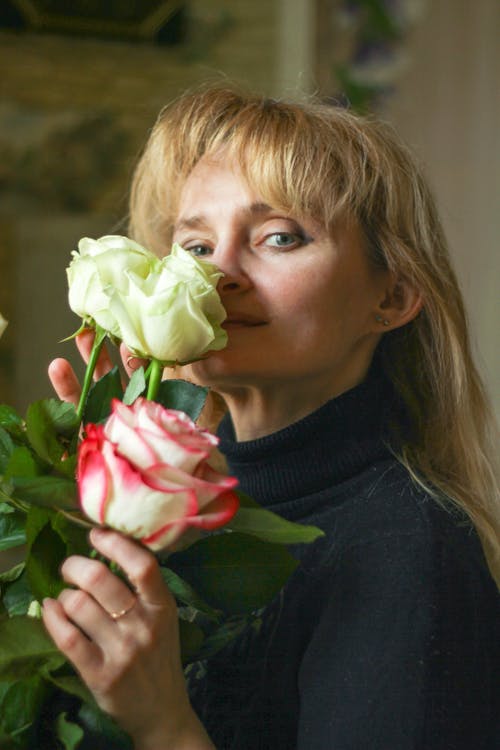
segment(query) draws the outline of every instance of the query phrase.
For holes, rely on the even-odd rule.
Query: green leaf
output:
[[[113,369],[91,386],[84,413],[83,423],[98,423],[106,419],[109,415],[111,411],[111,402],[113,398],[122,399],[123,392],[120,375],[118,368],[114,367]]]
[[[0,514],[11,514],[15,512],[15,509],[10,503],[6,502],[1,502],[0,500]]]
[[[16,580],[20,577],[23,572],[25,568],[25,562],[20,562],[11,568],[0,573],[0,584],[10,583]]]
[[[56,463],[55,467],[58,472],[71,480],[75,479],[77,463],[77,454],[76,453],[64,457],[61,461]]]
[[[84,736],[84,732],[80,726],[68,720],[66,712],[59,714],[56,720],[56,733],[58,738],[62,743],[65,749],[66,750],[76,750]]]
[[[22,446],[18,446],[14,448],[5,470],[5,476],[8,478],[15,476],[30,478],[40,475],[41,471],[39,466],[30,450],[26,447]]]
[[[8,432],[0,426],[0,474],[4,473],[9,462],[11,456],[14,450],[14,444]]]
[[[31,677],[39,672],[42,668],[50,671],[64,664],[65,658],[58,650],[46,632],[41,620],[24,616],[15,617],[0,619],[0,681],[19,680]]]
[[[59,463],[68,446],[60,438],[69,439],[75,432],[78,427],[75,408],[72,404],[53,399],[45,399],[32,403],[28,408],[26,419],[26,431],[31,444],[36,452],[42,459],[50,464]]]
[[[63,691],[79,698],[84,702],[87,702],[93,704],[95,701],[92,694],[79,677],[75,674],[59,674],[59,670],[44,674],[45,678],[54,685]],[[62,669],[65,670],[70,666],[66,663]]]
[[[179,629],[182,663],[185,665],[189,663],[197,658],[204,641],[204,634],[201,628],[194,623],[180,619],[179,622]]]
[[[24,515],[18,512],[6,514],[0,514],[0,551],[20,546],[26,542],[25,527],[25,519]]]
[[[143,395],[146,389],[146,381],[143,367],[139,367],[132,375],[124,394],[123,399],[123,403],[130,406],[139,396]]]
[[[81,526],[73,522],[61,513],[57,513],[52,516],[51,523],[52,527],[65,543],[66,547],[66,556],[74,554],[89,556],[91,549],[88,539],[88,534],[89,528]]]
[[[59,508],[65,510],[73,510],[78,507],[76,481],[62,477],[42,475],[34,478],[22,477],[12,477],[15,493],[15,497],[36,506],[52,508]]]
[[[243,618],[234,618],[224,623],[214,630],[204,641],[195,656],[197,660],[209,658],[218,652],[246,630],[250,626],[247,617]]]
[[[65,585],[60,577],[60,567],[67,555],[65,543],[58,533],[54,531],[50,523],[46,523],[38,533],[30,545],[26,563],[26,571],[31,589],[35,598],[41,602],[45,596],[56,598]],[[27,524],[27,532],[29,532]]]
[[[13,408],[5,404],[0,404],[0,426],[17,438],[20,439],[24,439],[24,421],[16,412]]]
[[[0,682],[0,729],[8,735],[19,738],[26,734],[36,718],[45,698],[47,689],[42,679],[36,675],[29,678],[15,682]]]
[[[6,585],[2,598],[3,604],[10,617],[18,615],[26,615],[30,605],[34,598],[27,577],[25,569],[18,578],[11,583]]]
[[[192,586],[210,605],[227,613],[236,615],[246,613],[264,606],[277,594],[295,568],[297,563],[285,547],[262,541],[253,537],[237,533],[222,533],[204,538],[181,552],[172,554],[169,559],[169,566]]]
[[[94,705],[86,703],[79,708],[77,719],[82,724],[88,746],[101,750],[133,750],[133,744],[129,736],[115,723],[111,717],[103,712]]]
[[[183,380],[163,380],[160,385],[158,394],[155,400],[160,403],[166,408],[173,409],[185,412],[192,420],[196,420],[200,414],[205,403],[208,391],[208,388],[198,386]]]
[[[160,572],[166,584],[178,603],[191,607],[201,612],[212,620],[220,620],[221,612],[208,605],[191,586],[172,570],[168,567],[160,566]]]
[[[316,527],[292,522],[262,508],[256,508],[240,507],[237,513],[231,520],[226,528],[242,533],[249,534],[265,541],[281,544],[309,543],[324,535],[322,531]]]
[[[76,482],[63,477],[42,475],[34,478],[13,477],[12,481],[14,488],[14,493],[15,498],[21,500],[34,506],[67,510],[74,510],[78,508],[77,491]]]

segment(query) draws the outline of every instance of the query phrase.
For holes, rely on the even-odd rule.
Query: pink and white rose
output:
[[[228,523],[238,509],[239,501],[234,489],[238,482],[235,478],[222,475],[213,469],[208,462],[218,442],[217,437],[199,427],[183,412],[166,409],[154,402],[138,398],[132,406],[127,406],[117,400],[113,401],[112,413],[104,425],[86,425],[86,436],[79,447],[77,476],[82,510],[94,521],[107,525],[139,540],[149,548],[156,551],[173,545],[185,531],[191,528],[210,530]]]

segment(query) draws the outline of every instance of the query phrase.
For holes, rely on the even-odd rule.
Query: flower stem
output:
[[[148,384],[148,388],[146,398],[148,400],[154,400],[157,395],[162,377],[163,371],[163,366],[161,362],[152,358],[150,366],[150,374]]]
[[[91,354],[86,368],[83,385],[77,409],[78,422],[82,421],[84,411],[94,372],[100,352],[106,336],[106,332],[98,326],[95,327],[95,335]]]

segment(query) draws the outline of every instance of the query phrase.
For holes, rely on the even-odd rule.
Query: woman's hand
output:
[[[213,750],[213,746],[191,707],[186,690],[180,655],[178,621],[176,603],[163,581],[157,562],[151,553],[130,539],[114,531],[95,529],[91,531],[91,541],[98,552],[117,563],[124,572],[133,587],[133,591],[103,563],[97,560],[78,556],[69,557],[62,566],[63,579],[73,587],[63,590],[57,600],[45,599],[43,609],[43,621],[56,645],[74,665],[93,694],[99,706],[113,717],[131,736],[138,750]]]

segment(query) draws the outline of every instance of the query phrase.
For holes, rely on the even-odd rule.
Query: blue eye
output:
[[[196,257],[205,257],[211,254],[212,250],[210,247],[202,245],[192,245],[194,246],[184,248]]]
[[[277,232],[266,236],[266,243],[272,247],[281,248],[288,248],[297,244],[301,244],[304,239],[302,236],[296,233],[284,232]]]

